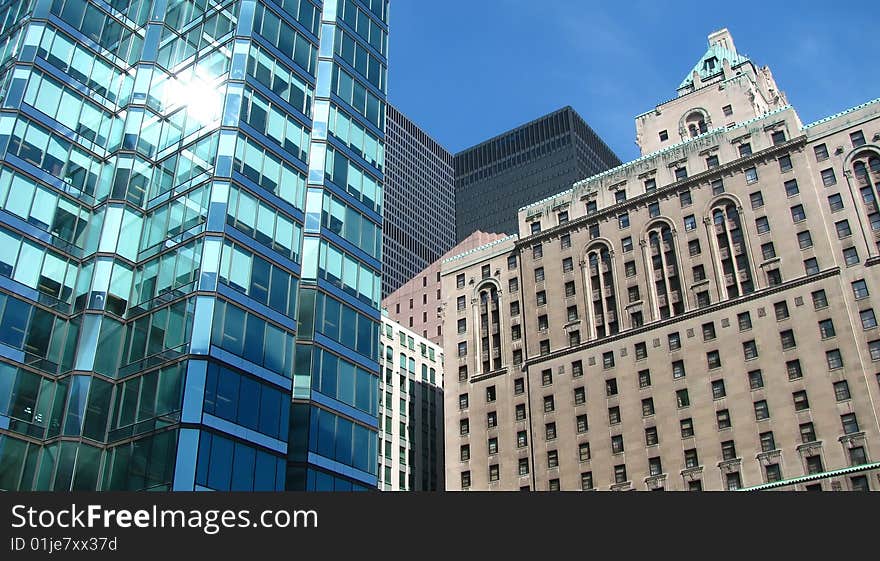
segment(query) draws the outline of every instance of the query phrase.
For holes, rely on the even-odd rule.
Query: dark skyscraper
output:
[[[570,107],[566,107],[458,153],[454,156],[455,178],[456,238],[459,242],[476,230],[512,234],[517,232],[517,212],[521,207],[570,188],[576,182],[621,164],[620,160],[579,115]]]
[[[394,107],[389,104],[387,113],[385,195],[383,239],[383,273],[382,288],[383,298],[411,279],[455,245],[455,209],[453,179],[453,155]]]

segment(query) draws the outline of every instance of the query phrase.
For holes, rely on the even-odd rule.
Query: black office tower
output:
[[[453,155],[393,106],[389,104],[387,110],[386,161],[384,195],[383,256],[382,292],[383,298],[414,277],[455,245],[455,209],[453,179]]]
[[[620,160],[573,108],[568,106],[458,153],[454,156],[455,180],[456,236],[458,242],[477,230],[499,233],[517,234],[517,212],[521,207],[570,188],[576,182],[621,164]]]

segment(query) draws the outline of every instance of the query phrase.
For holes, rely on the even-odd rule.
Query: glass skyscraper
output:
[[[126,489],[131,490],[356,490],[376,487],[383,160],[388,0],[132,0],[16,0],[0,4],[0,490]]]

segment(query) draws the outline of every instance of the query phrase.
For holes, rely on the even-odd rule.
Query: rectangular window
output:
[[[748,156],[752,154],[752,149],[750,143],[746,142],[739,145],[738,149],[740,157],[744,157]]]
[[[605,381],[606,388],[606,397],[610,397],[618,394],[618,388],[616,378],[612,378]]]
[[[780,333],[780,337],[783,350],[787,350],[796,347],[796,340],[792,330],[785,330]]]
[[[748,361],[756,358],[759,356],[757,346],[755,340],[751,340],[742,343],[743,350],[744,360]]]
[[[563,273],[569,273],[573,271],[573,261],[571,257],[563,259],[562,266]]]
[[[528,475],[529,471],[529,467],[528,458],[520,458],[518,461],[518,471],[520,476],[524,476]]]
[[[764,387],[762,372],[759,368],[758,370],[753,370],[748,372],[748,377],[750,390],[756,390]]]
[[[585,402],[585,390],[582,386],[578,388],[575,388],[574,393],[574,401],[575,405],[583,405]]]
[[[633,250],[633,245],[632,238],[630,237],[626,237],[621,240],[622,251],[625,253]]]
[[[649,427],[645,429],[645,438],[646,446],[651,446],[659,444],[659,439],[658,432],[656,427]]]
[[[610,351],[603,353],[603,368],[608,369],[613,368],[615,364],[614,355],[613,351]]]
[[[524,378],[518,378],[514,380],[514,395],[519,395],[523,393],[524,393]]]
[[[680,206],[683,208],[690,206],[692,203],[692,199],[690,190],[683,190],[679,195],[680,202]]]
[[[554,399],[552,395],[543,397],[543,402],[544,412],[553,412],[555,408],[554,403]]]
[[[676,181],[680,181],[686,179],[688,176],[686,167],[682,167],[675,169],[674,173]]]
[[[803,377],[803,373],[801,365],[799,359],[794,359],[786,362],[786,370],[788,377],[789,381],[799,379]]]
[[[624,451],[623,435],[614,435],[611,440],[612,448],[612,453],[616,454],[625,452]]]
[[[761,447],[762,452],[768,452],[772,451],[776,449],[775,440],[772,430],[766,432],[762,432],[759,436]]]
[[[806,249],[813,246],[810,230],[806,230],[798,233],[797,236],[798,244],[800,249]]]
[[[681,434],[682,438],[686,438],[693,437],[694,435],[693,423],[691,418],[690,418],[680,420],[680,424]]]
[[[538,283],[543,283],[544,281],[544,269],[543,267],[539,267],[534,270],[535,278],[535,282]]]
[[[758,175],[755,167],[750,167],[745,170],[745,176],[747,184],[751,184],[758,181]]]
[[[618,216],[618,223],[619,229],[623,229],[628,228],[630,224],[629,217],[628,213],[623,213]]]
[[[766,216],[756,218],[755,222],[756,228],[758,234],[762,234],[766,233],[770,231],[770,227],[769,222]]]
[[[726,397],[726,391],[725,384],[723,379],[711,381],[712,395],[713,393],[713,399],[720,399]]]
[[[877,322],[876,317],[872,308],[860,311],[860,318],[863,329],[871,329],[877,326]]]
[[[854,148],[862,146],[866,144],[865,137],[863,131],[859,130],[850,134],[850,138]]]
[[[818,274],[820,270],[818,262],[816,258],[810,258],[805,260],[804,261],[804,269],[806,275],[813,275]]]
[[[676,396],[677,404],[678,408],[684,408],[690,406],[688,390],[686,389],[682,389],[677,391],[676,392]]]
[[[851,266],[855,265],[859,263],[859,258],[858,253],[855,247],[851,247],[844,249],[843,253],[846,265]]]
[[[582,433],[587,432],[588,428],[587,415],[583,414],[576,417],[577,432]]]
[[[720,353],[716,350],[710,351],[706,353],[707,359],[707,365],[710,370],[721,367]]]
[[[737,315],[739,330],[742,331],[748,330],[752,328],[752,324],[750,314],[749,312],[742,312]]]
[[[706,158],[707,169],[711,170],[712,169],[719,166],[720,164],[719,160],[718,155],[713,154]]]
[[[636,360],[642,360],[647,358],[647,346],[645,342],[639,342],[641,343],[636,343],[634,348]]]
[[[699,461],[697,451],[696,449],[689,449],[684,451],[685,465],[686,469],[689,468],[694,468],[699,466]]]
[[[814,153],[817,161],[822,161],[828,158],[829,155],[826,144],[822,143],[824,144],[819,144],[814,146]]]
[[[828,197],[828,201],[830,209],[832,213],[838,212],[844,208],[844,204],[842,198],[840,194],[833,194]]]
[[[554,468],[558,467],[558,455],[557,451],[553,450],[552,451],[548,451],[547,455],[548,459],[548,468]]]
[[[843,380],[834,383],[833,386],[836,402],[845,401],[851,399],[851,396],[847,380]]]
[[[826,352],[826,357],[828,369],[832,370],[844,367],[841,353],[838,349],[834,349]]]
[[[581,474],[581,487],[582,491],[593,490],[593,483],[592,472],[585,472]]]
[[[536,260],[541,259],[543,255],[542,246],[543,245],[537,244],[539,245],[534,245],[532,248],[532,255],[534,260]]]
[[[802,391],[793,392],[792,396],[795,408],[796,411],[800,411],[805,410],[810,408],[808,398],[806,391],[800,390]]]
[[[578,447],[579,462],[585,462],[591,460],[591,454],[590,447],[589,443],[581,443]]]
[[[686,375],[683,361],[679,360],[672,363],[672,370],[673,378],[676,379],[684,377]]]
[[[770,418],[769,409],[766,400],[760,400],[755,402],[754,403],[754,407],[756,420],[762,420]]]
[[[859,426],[856,417],[855,413],[849,413],[847,414],[841,415],[841,420],[844,434],[852,434],[860,432]]]
[[[852,288],[855,299],[862,299],[868,297],[869,293],[868,288],[866,283],[864,279],[860,279],[852,282]]]
[[[835,226],[838,238],[841,239],[851,236],[852,232],[848,220],[844,219],[835,223]]]
[[[566,249],[571,247],[571,238],[570,234],[564,234],[560,236],[561,249]]]
[[[831,338],[836,336],[834,325],[832,319],[828,318],[829,319],[822,320],[818,322],[819,329],[821,338],[826,339]]]
[[[764,202],[763,197],[761,191],[757,191],[750,194],[750,200],[752,209],[756,209],[764,206]]]
[[[781,131],[776,131],[771,134],[771,140],[774,145],[780,144],[785,142],[786,136],[784,131],[780,130]]]
[[[639,388],[646,388],[651,386],[651,381],[650,374],[649,370],[643,370],[638,373],[639,381]]]
[[[545,423],[545,436],[546,440],[555,440],[557,437],[556,426],[555,422]]]
[[[668,334],[668,346],[670,351],[680,350],[681,346],[680,335],[678,332]]]
[[[836,176],[833,168],[828,168],[821,171],[821,176],[824,186],[827,187],[837,184]]]
[[[789,171],[793,168],[791,158],[788,154],[779,158],[778,159],[779,167],[781,172],[785,172]],[[797,186],[796,181],[794,181],[795,185],[795,195],[797,192]],[[786,182],[786,190],[788,194],[788,182]],[[790,193],[789,196],[793,196]]]
[[[777,321],[781,321],[787,319],[789,316],[789,312],[788,307],[786,301],[782,301],[774,303],[774,308],[775,316]]]
[[[694,215],[689,215],[684,217],[684,225],[685,231],[692,231],[696,229],[697,225],[696,219]]]
[[[619,406],[616,406],[608,408],[609,424],[617,424],[621,422],[621,418]]]
[[[795,205],[790,208],[792,219],[795,223],[805,220],[806,217],[805,212],[803,205]]]
[[[525,420],[526,416],[526,410],[524,404],[518,404],[515,408],[515,417],[516,421],[521,421]]]
[[[646,398],[642,400],[642,414],[644,417],[654,415],[655,410],[653,400],[652,398]]]
[[[574,378],[582,376],[583,372],[582,361],[579,360],[572,363],[572,377]]]
[[[727,429],[731,427],[731,421],[729,411],[725,409],[716,412],[717,425],[719,430]]]

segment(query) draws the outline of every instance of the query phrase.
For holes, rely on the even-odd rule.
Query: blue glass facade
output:
[[[22,0],[0,3],[0,489],[355,490],[376,487],[378,354],[387,25],[387,0],[235,0],[211,2],[204,0]]]

